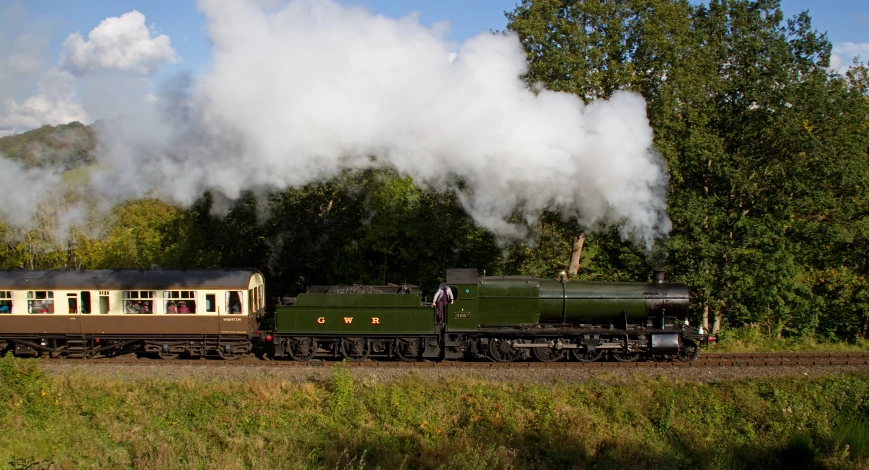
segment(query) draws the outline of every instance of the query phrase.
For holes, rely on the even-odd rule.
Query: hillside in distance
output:
[[[75,121],[64,125],[53,126],[47,125],[23,133],[0,138],[0,153],[7,158],[21,162],[28,168],[45,168],[54,167],[69,170],[86,166],[95,163],[95,155],[96,141],[93,127]]]

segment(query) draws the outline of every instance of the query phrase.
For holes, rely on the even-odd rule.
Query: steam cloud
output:
[[[7,159],[0,153],[0,188],[3,188],[2,203],[0,207],[0,217],[16,226],[27,226],[38,209],[39,203],[48,193],[62,181],[58,171],[47,170],[39,168],[31,169],[25,169],[23,165],[17,162]]]
[[[93,184],[109,199],[135,198],[151,193],[177,203],[190,204],[206,189],[234,198],[245,190],[263,191],[301,185],[338,174],[342,169],[389,165],[423,185],[457,191],[464,207],[480,225],[506,238],[524,235],[508,218],[518,206],[530,222],[546,209],[556,209],[590,227],[603,222],[624,222],[624,234],[649,246],[671,229],[665,203],[666,174],[652,149],[652,135],[642,97],[626,92],[586,106],[577,96],[546,91],[534,95],[520,78],[526,69],[526,55],[515,35],[480,34],[455,48],[443,38],[441,27],[425,28],[412,16],[396,20],[325,0],[295,0],[279,8],[262,8],[255,2],[203,0],[199,3],[208,20],[207,31],[213,43],[213,63],[194,82],[174,81],[155,100],[153,113],[110,122],[98,128],[101,172],[93,174]]]

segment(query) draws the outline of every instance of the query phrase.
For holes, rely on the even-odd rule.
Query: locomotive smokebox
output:
[[[653,284],[664,284],[666,281],[666,269],[662,268],[654,268],[652,272],[653,272]]]

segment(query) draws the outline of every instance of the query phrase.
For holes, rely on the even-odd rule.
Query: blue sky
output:
[[[211,61],[211,53],[204,17],[193,0],[86,0],[70,1],[48,0],[0,0],[0,136],[44,123],[58,123],[76,119],[86,120],[105,116],[109,108],[116,107],[129,95],[145,96],[166,78],[181,72],[196,74]],[[492,30],[500,30],[506,27],[505,11],[514,9],[517,0],[337,0],[343,4],[361,5],[376,13],[392,17],[401,17],[416,12],[424,26],[446,21],[450,26],[447,40],[460,43],[473,36]],[[841,63],[849,64],[855,54],[869,60],[869,0],[784,0],[781,5],[787,16],[809,9],[816,29],[827,32]],[[134,38],[144,36],[143,48],[161,47],[154,39],[165,34],[165,43],[159,51],[151,50],[132,75],[131,64],[105,64],[116,51],[99,50],[88,36],[105,19],[118,17],[135,10],[145,16],[135,21],[129,18],[122,28]],[[73,49],[63,43],[76,33],[80,34],[79,48],[80,56],[64,59]],[[114,88],[127,90],[113,95],[106,90]],[[117,87],[118,80],[126,80],[126,87]],[[106,71],[117,72],[110,82]],[[115,40],[113,47],[124,42]]]
[[[144,14],[149,25],[154,24],[159,32],[169,36],[183,63],[176,66],[195,70],[209,60],[209,48],[204,29],[204,15],[197,10],[195,1],[173,0],[87,0],[81,1],[31,0],[24,3],[33,20],[47,20],[55,24],[54,52],[59,55],[63,39],[70,33],[78,31],[85,35],[107,17],[120,15],[131,10],[138,10]],[[365,6],[375,12],[398,18],[418,11],[422,23],[429,25],[441,21],[450,22],[450,40],[458,42],[491,29],[500,30],[507,26],[503,11],[512,10],[518,2],[514,0],[346,0],[341,3]],[[869,0],[784,0],[781,5],[786,15],[792,15],[804,10],[809,10],[816,28],[827,33],[833,43],[869,43]]]

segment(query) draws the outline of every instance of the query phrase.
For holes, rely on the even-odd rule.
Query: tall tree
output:
[[[607,97],[617,90],[636,91],[646,97],[648,114],[655,133],[655,144],[671,174],[669,214],[675,225],[667,246],[668,264],[676,276],[694,287],[695,301],[704,322],[723,318],[735,324],[761,323],[772,333],[811,334],[820,323],[821,306],[829,299],[818,294],[815,272],[827,272],[832,264],[854,265],[850,256],[835,260],[816,254],[830,252],[820,240],[832,241],[847,231],[849,206],[863,200],[866,183],[866,100],[853,80],[849,83],[826,71],[831,47],[825,36],[813,30],[807,13],[785,21],[776,0],[719,0],[695,6],[683,1],[657,1],[637,0],[576,2],[565,0],[526,0],[508,15],[509,29],[517,32],[529,55],[528,83],[579,94],[588,101]]]

